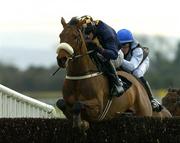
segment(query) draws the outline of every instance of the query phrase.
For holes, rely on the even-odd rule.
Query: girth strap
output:
[[[99,115],[98,120],[100,121],[104,119],[107,114],[107,112],[108,112],[110,107],[112,103],[112,98],[110,98],[107,103],[102,113]]]

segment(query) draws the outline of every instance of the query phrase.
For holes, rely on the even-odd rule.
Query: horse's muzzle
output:
[[[57,58],[58,65],[62,68],[65,68],[66,66],[67,57],[63,57],[61,58]]]

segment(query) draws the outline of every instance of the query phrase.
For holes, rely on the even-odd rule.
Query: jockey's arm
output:
[[[117,59],[118,55],[118,45],[116,37],[116,32],[109,26],[103,22],[101,21],[98,25],[96,31],[97,36],[98,38],[101,42],[103,48],[101,52],[101,53],[106,59],[111,60],[109,59],[113,60]]]
[[[141,48],[136,48],[138,49],[133,50],[131,59],[129,60],[131,61],[128,61],[124,59],[123,58],[122,67],[125,71],[131,72],[135,70],[139,65],[141,62],[143,58],[143,52]]]
[[[107,42],[103,44],[105,45],[102,46],[104,46],[102,52],[101,53],[106,59],[110,59],[114,60],[117,59],[118,55],[118,52],[116,43],[111,39],[107,40],[109,41],[105,41]]]

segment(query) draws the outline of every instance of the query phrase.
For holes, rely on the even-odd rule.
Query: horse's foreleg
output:
[[[73,128],[77,128],[75,127],[81,128],[81,114],[82,104],[80,102],[76,102],[73,106],[72,110],[73,114]]]
[[[89,127],[89,123],[86,121],[81,119],[81,110],[83,109],[84,105],[82,103],[78,102],[76,102],[73,107],[73,111],[72,109],[73,113],[73,128],[78,130],[79,131],[81,132],[78,132],[84,135],[82,136],[86,138],[86,131]]]
[[[66,110],[66,104],[64,100],[65,99],[60,99],[56,102],[56,106],[63,112]]]
[[[89,124],[88,122],[84,120],[82,122],[81,117],[81,111],[84,107],[84,106],[82,103],[78,102],[77,102],[71,107],[68,106],[64,100],[65,99],[59,99],[56,103],[56,105],[64,114],[68,119],[73,121],[73,128],[78,128],[84,130],[84,131],[88,129],[89,128]]]
[[[64,99],[59,99],[56,103],[56,105],[63,113],[67,118],[67,119],[72,120],[72,114],[70,113],[70,109],[69,108],[71,107],[67,107],[69,106],[65,103]]]

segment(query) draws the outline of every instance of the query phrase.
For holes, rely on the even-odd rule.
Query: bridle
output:
[[[88,55],[94,52],[94,50],[91,50],[82,55],[80,54],[75,55],[77,54],[71,55],[73,56],[68,59],[74,60]]]
[[[102,72],[96,71],[96,72],[89,74],[85,75],[87,74],[80,76],[70,76],[66,75],[66,79],[75,80],[80,80],[90,78],[97,76],[102,75]],[[66,62],[66,66],[68,66],[69,61],[74,61],[85,56],[89,56],[90,54],[94,52],[94,50],[90,50],[85,53],[83,54],[76,54],[75,50],[74,52],[75,53],[71,56],[67,58]],[[78,37],[76,45],[81,48],[83,45],[83,41],[80,39],[84,38],[82,33],[80,29],[77,29],[79,34]]]
[[[85,56],[87,56],[94,52],[94,50],[89,50],[91,51],[88,51],[84,54],[74,54],[70,57],[68,57],[66,63],[64,64],[68,65],[68,63],[70,60],[74,61]]]
[[[70,60],[71,61],[75,61],[75,60],[83,57],[89,55],[94,52],[94,50],[90,50],[88,51],[84,54],[76,54],[75,50],[73,54],[72,55],[72,51],[70,49],[71,56],[66,57],[66,62],[64,63],[67,67]],[[82,33],[81,30],[82,29],[77,28],[76,30],[78,31],[79,35],[78,36],[76,45],[81,48],[83,45],[83,43],[81,39],[79,38],[84,38]],[[54,76],[61,68],[62,67],[58,67],[54,73],[52,73],[52,76]],[[69,45],[66,41],[62,42],[61,40],[60,44],[62,44],[63,42],[63,44],[67,43]],[[64,49],[63,47],[62,49]]]
[[[69,56],[68,61],[71,60],[75,60],[81,58],[85,56],[87,56],[94,52],[94,50],[90,50],[85,53],[83,54],[76,54],[75,50],[74,53],[71,57],[70,58]],[[83,36],[82,30],[81,32],[81,29],[77,28],[79,29],[77,29],[79,34],[77,40],[77,44],[75,45],[77,45],[81,48],[83,45],[83,41],[82,43],[81,38],[85,38]]]

